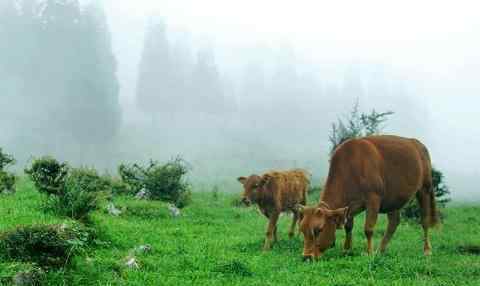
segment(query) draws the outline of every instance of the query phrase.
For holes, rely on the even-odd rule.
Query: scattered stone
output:
[[[15,193],[15,189],[6,189],[2,191],[1,194],[8,195],[16,194]]]
[[[180,214],[180,209],[178,209],[175,205],[171,204],[168,204],[168,208],[170,212],[173,217],[177,217],[180,216],[181,212]]]
[[[133,269],[139,269],[139,265],[135,257],[131,256],[128,256],[126,260],[126,263],[125,264],[128,268]]]
[[[116,208],[114,204],[113,203],[109,203],[107,207],[107,210],[109,214],[114,216],[118,216],[123,212],[120,209]]]
[[[152,246],[148,244],[144,244],[146,245],[141,245],[135,248],[134,252],[138,254],[142,254],[149,253],[152,251]]]
[[[45,274],[43,270],[41,268],[35,267],[31,269],[26,271],[19,272],[13,277],[12,281],[13,285],[21,286],[40,285],[43,279]]]
[[[149,192],[144,188],[142,188],[135,196],[136,199],[149,199],[150,197],[150,192]]]

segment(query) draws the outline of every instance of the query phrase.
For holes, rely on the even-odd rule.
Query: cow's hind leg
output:
[[[344,244],[344,250],[346,251],[351,250],[352,246],[352,232],[354,224],[354,219],[353,217],[349,217],[346,222],[345,227],[346,236]]]
[[[273,213],[271,213],[269,217],[269,221],[267,229],[266,237],[264,245],[264,250],[268,250],[271,248],[274,236],[275,236],[275,231],[279,215],[279,213],[275,212]]]
[[[423,229],[424,237],[424,255],[431,255],[431,245],[429,235],[429,227],[436,222],[436,218],[432,216],[432,209],[432,204],[435,204],[430,200],[434,200],[434,197],[428,193],[433,191],[424,189],[416,193],[417,200],[419,205],[421,209],[421,221]]]
[[[365,225],[364,229],[367,240],[367,252],[369,255],[373,254],[373,238],[374,228],[376,224],[379,211],[380,207],[381,200],[379,196],[372,192],[369,196],[366,207],[366,216]]]
[[[389,242],[396,230],[400,222],[400,212],[398,210],[390,212],[387,214],[388,218],[388,224],[387,228],[386,233],[385,233],[381,243],[380,250],[383,254],[384,253]]]
[[[289,236],[289,238],[293,238],[296,224],[299,219],[299,213],[297,211],[293,211],[293,217],[291,226],[288,234]]]

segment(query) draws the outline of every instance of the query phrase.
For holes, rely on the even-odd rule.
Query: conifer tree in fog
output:
[[[19,1],[11,0],[3,0],[1,9],[1,21],[6,25],[0,25],[0,46],[2,50],[0,57],[0,76],[4,72],[6,80],[4,88],[10,103],[13,107],[11,117],[15,119],[15,126],[25,131],[16,133],[30,136],[29,142],[34,141],[36,145],[51,145],[55,142],[85,144],[89,145],[108,143],[113,137],[120,124],[120,108],[118,100],[118,84],[116,76],[116,65],[111,46],[109,33],[103,11],[98,5],[93,4],[82,8],[78,0],[48,0],[44,1],[28,0]],[[36,148],[31,145],[24,148]]]
[[[171,41],[167,35],[167,26],[161,21],[152,20],[147,28],[142,55],[139,66],[139,74],[136,93],[137,103],[141,110],[155,116],[160,115],[171,115],[177,113],[188,112],[217,114],[225,109],[224,87],[214,59],[213,52],[209,49],[201,49],[197,54],[195,62],[190,61],[190,47]]]

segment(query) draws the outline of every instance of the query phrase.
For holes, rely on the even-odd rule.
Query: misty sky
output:
[[[62,78],[58,83],[46,78],[40,94],[56,94],[59,100],[38,110],[33,102],[20,103],[36,94],[37,76],[28,77],[28,73],[5,73],[7,90],[20,102],[0,123],[15,120],[26,124],[25,128],[44,128],[58,122],[52,118],[31,125],[30,118],[52,109],[67,113],[67,107],[82,115],[81,107],[59,99],[67,95],[80,96],[87,87],[78,76],[74,79],[78,86],[69,85],[64,76],[80,72],[93,81],[97,80],[96,72],[107,71],[96,91],[100,95],[110,96],[111,101],[85,102],[85,110],[95,111],[115,127],[99,126],[97,137],[87,125],[70,114],[64,114],[77,127],[78,142],[61,141],[72,136],[68,130],[54,132],[58,139],[34,145],[35,132],[20,132],[6,123],[0,142],[23,162],[32,156],[46,152],[73,162],[111,168],[119,162],[153,158],[161,160],[176,154],[184,155],[195,166],[194,175],[214,184],[228,182],[240,188],[234,178],[248,172],[259,172],[266,168],[306,167],[314,171],[318,182],[327,174],[330,124],[350,111],[356,99],[360,99],[361,111],[394,111],[395,115],[388,122],[385,133],[418,138],[430,148],[434,166],[443,171],[457,198],[480,198],[480,193],[476,189],[476,179],[480,174],[479,128],[480,60],[480,5],[473,1],[263,1],[101,0],[80,0],[80,2],[102,4],[104,11],[110,32],[102,29],[86,30],[106,41],[97,46],[84,41],[78,62],[69,57],[57,62]],[[31,59],[26,64],[28,71],[39,59],[56,60],[56,53],[48,54],[21,41],[15,42],[21,49],[4,41],[9,53],[23,59],[22,48]],[[79,141],[97,142],[112,130],[115,148],[107,148],[111,153],[99,151],[98,145],[86,145]],[[68,48],[70,34],[59,34],[51,39],[53,46],[66,53],[74,49]],[[165,109],[190,105],[197,107],[185,113]],[[96,56],[104,59],[103,64],[84,65]],[[140,93],[153,111],[142,109]],[[78,135],[79,130],[87,130],[88,138]],[[23,81],[32,91],[19,89]],[[34,39],[28,32],[16,34]],[[143,45],[153,39],[157,46]],[[75,30],[73,23],[66,31]],[[119,96],[122,108],[116,104]],[[78,34],[77,39],[88,34]],[[24,61],[12,62],[21,65]]]
[[[464,176],[480,176],[480,170],[476,163],[480,160],[480,152],[472,150],[480,144],[480,134],[477,123],[480,116],[478,112],[480,87],[478,71],[480,67],[480,18],[480,4],[474,1],[258,1],[251,0],[239,1],[208,0],[204,1],[153,1],[145,0],[129,1],[107,0],[105,4],[113,35],[114,48],[119,60],[119,75],[122,86],[121,97],[128,110],[134,96],[134,83],[143,41],[144,31],[149,16],[162,16],[171,31],[185,34],[195,47],[209,46],[214,49],[222,74],[232,74],[248,61],[263,57],[258,51],[273,50],[277,47],[288,47],[300,61],[315,64],[381,63],[391,66],[405,78],[419,85],[417,98],[428,106],[431,125],[430,134],[423,139],[432,151],[435,164],[447,170],[454,184],[461,184]]]

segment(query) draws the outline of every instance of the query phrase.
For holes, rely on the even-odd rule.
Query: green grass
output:
[[[384,255],[367,256],[364,251],[363,216],[357,217],[354,232],[354,249],[351,254],[345,255],[341,249],[345,232],[338,231],[336,247],[328,251],[320,261],[312,263],[303,263],[301,257],[303,238],[298,235],[290,241],[287,235],[290,217],[284,216],[280,219],[279,241],[269,253],[261,251],[267,221],[253,208],[235,208],[231,206],[232,195],[220,193],[215,201],[213,193],[194,193],[192,204],[183,210],[181,218],[171,218],[164,203],[139,201],[124,197],[115,198],[115,204],[127,210],[121,217],[113,217],[100,210],[93,215],[93,223],[100,233],[100,238],[104,243],[76,258],[74,267],[68,270],[48,272],[47,277],[49,285],[365,285],[480,285],[480,255],[473,254],[480,243],[480,205],[455,205],[445,210],[446,218],[442,226],[432,232],[433,256],[423,257],[421,228],[416,224],[402,222],[389,246],[388,253]],[[0,230],[6,230],[22,224],[43,223],[59,223],[63,219],[41,212],[41,197],[30,182],[22,179],[18,193],[12,196],[0,196]],[[129,270],[122,264],[132,249],[141,244],[151,244],[153,252],[137,255],[140,266],[139,270]],[[10,276],[21,267],[19,263],[0,262],[0,277]],[[376,229],[375,242],[377,246],[385,229],[385,219],[382,215]]]

